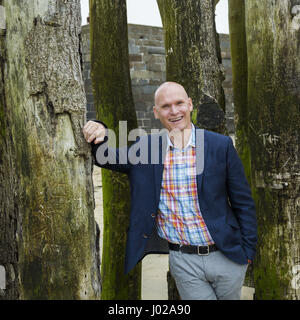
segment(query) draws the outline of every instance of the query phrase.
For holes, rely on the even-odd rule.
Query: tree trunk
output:
[[[82,135],[82,128],[85,121],[85,96],[82,77],[79,38],[81,29],[80,0],[60,1],[55,0],[41,1],[36,0],[30,1],[5,0],[1,2],[6,10],[6,34],[5,38],[6,60],[5,68],[1,67],[1,73],[4,77],[4,87],[1,91],[1,107],[4,112],[1,116],[1,151],[13,148],[15,154],[11,165],[2,162],[10,160],[10,150],[5,156],[1,152],[2,168],[7,168],[8,175],[0,176],[4,183],[5,189],[0,192],[5,204],[1,206],[1,221],[5,224],[12,223],[7,232],[12,246],[4,249],[8,256],[12,254],[18,258],[19,295],[20,299],[91,299],[98,298],[100,294],[100,285],[99,262],[97,258],[96,227],[93,213],[94,203],[91,171],[92,163],[89,146]],[[18,177],[16,186],[14,175]],[[2,130],[3,118],[5,125]],[[17,239],[17,251],[15,244]]]
[[[232,81],[234,97],[233,98],[234,102],[235,120],[235,129],[236,141],[235,145],[242,161],[245,169],[248,181],[251,182],[250,165],[250,155],[248,139],[248,118],[247,95],[247,49],[245,27],[245,4],[244,0],[228,0],[229,8],[229,19],[230,41],[232,65]]]
[[[233,102],[234,100],[235,128],[235,146],[237,150],[244,167],[246,176],[251,186],[251,169],[250,148],[248,140],[248,118],[247,95],[247,86],[248,82],[247,71],[247,49],[245,23],[245,0],[228,0],[229,10],[229,19],[230,41],[231,52],[232,70]],[[245,281],[245,284],[254,287],[252,269],[252,264],[248,269]]]
[[[226,133],[225,120],[225,100],[222,85],[224,78],[224,70],[222,64],[218,37],[215,27],[215,7],[214,0],[157,0],[161,16],[164,29],[166,57],[166,75],[167,81],[175,81],[180,83],[186,88],[188,95],[193,99],[194,111],[191,117],[194,123],[203,128],[223,133]]]
[[[300,210],[300,167],[299,163],[300,129],[300,31],[300,0],[278,0],[272,1],[264,0],[247,0],[246,5],[246,24],[248,67],[248,98],[249,120],[249,140],[251,153],[252,183],[254,188],[257,211],[259,236],[258,251],[254,268],[255,294],[257,299],[300,299],[300,291],[299,275],[300,269],[300,222],[299,218]]]
[[[9,141],[12,141],[12,134],[10,124],[12,121],[11,114],[11,110],[7,105],[5,95],[4,81],[5,77],[5,62],[6,58],[5,41],[5,25],[3,1],[0,0],[1,19],[2,18],[0,29],[0,187],[0,263],[0,284],[2,281],[2,286],[0,286],[0,299],[18,299],[19,295],[18,272],[18,253],[16,233],[17,231],[17,224],[19,213],[19,207],[16,196],[18,193],[19,180],[16,171],[14,152],[14,145]]]
[[[218,1],[210,0],[157,0],[162,20],[164,31],[166,58],[166,75],[167,81],[173,81],[181,83],[185,88],[188,94],[192,98],[194,109],[192,115],[192,121],[200,127],[222,133],[226,133],[225,112],[225,100],[222,82],[225,78],[222,63],[218,36],[215,26],[215,6]],[[169,297],[179,297],[174,281],[169,274],[168,279]]]
[[[97,117],[116,133],[117,139],[117,146],[119,146],[119,121],[127,121],[128,131],[138,127],[132,94],[129,65],[126,4],[125,0],[90,0],[91,65],[95,106]],[[102,169],[104,227],[103,242],[102,276],[103,280],[102,299],[112,300],[117,299],[141,299],[141,265],[136,266],[128,275],[124,276],[124,262],[126,246],[126,232],[129,225],[130,203],[130,196],[128,179],[126,175]]]

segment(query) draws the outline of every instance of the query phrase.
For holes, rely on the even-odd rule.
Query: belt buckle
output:
[[[201,256],[208,256],[210,252],[209,249],[209,245],[204,245],[206,246],[198,246],[197,250],[198,248],[198,255]],[[202,247],[207,247],[207,253],[202,254],[202,253],[199,252],[199,248]]]

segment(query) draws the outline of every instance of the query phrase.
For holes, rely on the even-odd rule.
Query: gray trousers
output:
[[[170,271],[175,280],[178,291],[182,300],[240,300],[243,283],[248,265],[241,265],[232,261],[219,251],[212,252],[206,256],[200,256],[196,254],[191,254],[170,250],[169,255],[169,263]]]

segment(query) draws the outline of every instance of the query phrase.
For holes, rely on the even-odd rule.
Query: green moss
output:
[[[194,124],[197,123],[197,110],[194,109],[191,114],[191,120]]]
[[[82,282],[82,276],[84,272],[89,272],[90,254],[90,238],[86,236],[93,233],[92,226],[89,222],[90,217],[86,216],[85,209],[76,199],[81,197],[81,185],[75,185],[66,163],[61,162],[54,171],[50,164],[49,153],[36,143],[32,135],[27,141],[29,166],[23,181],[26,188],[22,196],[24,201],[22,226],[23,232],[23,241],[20,245],[20,278],[22,282],[23,299],[81,299],[80,286]],[[91,294],[86,296],[92,298]]]
[[[267,261],[260,261],[264,265],[254,269],[254,280],[256,285],[255,289],[255,295],[256,299],[261,300],[281,300],[283,295],[282,284],[279,277],[278,278],[278,273],[275,266],[273,265],[267,267],[265,263]]]
[[[126,246],[126,231],[129,225],[130,202],[128,201],[129,197],[129,188],[128,179],[126,175],[108,171],[102,170],[103,192],[104,222],[103,245],[103,249],[108,248],[110,250],[103,250],[102,261],[102,292],[101,299],[106,300],[141,299],[141,293],[140,289],[141,283],[141,265],[138,266],[132,271],[128,275],[124,276],[124,265]]]
[[[239,125],[236,131],[236,148],[243,165],[245,173],[247,180],[251,187],[252,182],[251,173],[251,155],[250,146],[248,142],[247,132],[246,134],[245,129]]]
[[[287,251],[286,247],[287,235],[284,233],[281,237],[278,232],[278,228],[284,228],[285,221],[281,221],[279,207],[276,203],[276,198],[275,193],[270,191],[266,188],[260,188],[258,189],[253,187],[252,190],[253,197],[255,201],[257,210],[258,230],[258,249],[253,272],[255,287],[255,297],[259,300],[264,300],[287,299],[288,295],[287,294],[291,279],[290,268],[287,257],[289,253]]]
[[[236,148],[243,164],[248,182],[251,183],[251,171],[250,148],[248,140],[248,118],[247,95],[247,50],[245,24],[245,4],[243,0],[229,0],[228,4],[229,6],[229,18],[230,40],[230,45],[232,61],[233,92],[234,92],[233,98],[235,111],[236,141]]]
[[[109,128],[115,132],[118,146],[119,130],[119,121],[127,120],[128,131],[137,127],[137,121],[131,89],[131,84],[129,68],[127,32],[126,5],[124,1],[90,0],[91,63],[92,67],[92,78],[94,93],[95,108],[97,113],[97,118],[104,122]],[[102,278],[102,292],[101,296],[102,300],[123,299],[141,299],[141,265],[137,266],[129,275],[124,276],[124,265],[127,229],[129,224],[130,204],[130,197],[128,179],[124,174],[102,170],[104,228],[103,237],[103,252],[101,268]]]

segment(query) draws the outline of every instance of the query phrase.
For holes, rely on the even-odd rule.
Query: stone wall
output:
[[[157,27],[128,24],[128,37],[129,55],[130,71],[132,83],[132,88],[139,127],[150,133],[151,128],[163,128],[158,120],[154,119],[152,108],[153,104],[153,97],[156,89],[166,78],[165,53],[163,35],[163,28]],[[219,34],[223,62],[226,78],[223,84],[226,100],[226,114],[228,130],[231,135],[234,131],[233,119],[232,86],[231,59],[230,52],[229,35],[225,34]],[[89,49],[89,25],[84,25],[82,29],[83,74],[87,99],[87,120],[96,118],[93,101],[92,87],[90,73],[90,66],[91,68]]]
[[[221,51],[222,61],[225,71],[225,79],[222,84],[224,90],[225,96],[226,118],[226,122],[229,134],[234,134],[234,110],[233,99],[232,76],[232,67],[231,60],[230,43],[229,34],[219,34],[219,38]]]

